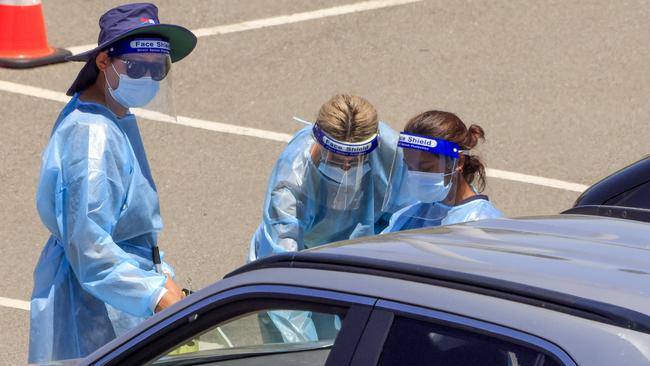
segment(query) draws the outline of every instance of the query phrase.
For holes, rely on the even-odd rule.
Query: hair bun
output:
[[[485,139],[485,133],[482,127],[475,124],[471,124],[468,129],[466,141],[466,147],[470,149],[474,148],[478,144],[479,140],[484,141]]]

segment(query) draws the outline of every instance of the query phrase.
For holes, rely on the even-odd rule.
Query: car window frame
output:
[[[564,366],[577,366],[576,362],[558,345],[532,334],[492,323],[456,314],[388,300],[379,300],[375,305],[361,340],[354,355],[351,366],[357,366],[378,365],[382,353],[391,328],[396,317],[403,317],[455,328],[500,339],[543,352],[554,357],[557,362]]]
[[[165,351],[169,343],[175,343],[197,329],[206,329],[220,322],[251,311],[264,310],[266,304],[287,304],[291,303],[305,305],[298,310],[327,311],[327,308],[347,308],[346,317],[333,345],[325,365],[348,365],[351,361],[354,351],[362,335],[375,303],[375,298],[290,285],[246,285],[209,296],[183,309],[146,329],[93,362],[94,365],[119,366],[132,365],[150,361]],[[174,342],[164,338],[170,333],[176,335]],[[257,306],[250,306],[250,302],[260,302]],[[236,310],[222,311],[227,308],[236,308]],[[204,323],[211,323],[207,327]],[[244,303],[248,305],[239,307]]]

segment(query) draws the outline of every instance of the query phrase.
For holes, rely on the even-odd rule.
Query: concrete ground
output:
[[[485,129],[488,141],[478,150],[490,168],[588,185],[647,154],[650,131],[650,22],[650,4],[646,1],[549,1],[539,2],[483,1],[439,1],[429,0],[200,38],[196,52],[173,67],[176,110],[182,116],[290,134],[302,127],[291,119],[292,115],[314,118],[319,106],[337,92],[351,92],[368,98],[377,108],[381,118],[398,131],[409,117],[431,108],[453,111],[468,123],[477,123]],[[142,133],[160,196],[165,227],[159,243],[176,269],[179,284],[199,288],[212,283],[244,262],[251,235],[259,221],[268,176],[284,142],[143,120]],[[82,65],[67,63],[26,70],[0,69],[0,81],[12,82],[0,90],[0,234],[0,297],[29,301],[33,270],[48,233],[41,224],[34,203],[41,153],[47,142],[52,124],[64,104],[37,93],[20,94],[21,86],[33,86],[64,93]],[[341,6],[361,0],[324,0],[158,1],[161,20],[197,29]],[[50,45],[72,47],[96,42],[98,17],[119,1],[51,0],[43,4]],[[571,206],[579,192],[492,177],[488,181],[487,194],[507,216],[555,214]],[[0,306],[0,364],[14,365],[26,362],[29,313],[14,307]]]

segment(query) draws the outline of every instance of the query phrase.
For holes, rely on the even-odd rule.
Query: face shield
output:
[[[434,222],[440,222],[455,203],[458,174],[458,165],[460,149],[458,145],[450,141],[402,132],[399,137],[398,146],[390,176],[388,190],[383,207],[385,212],[395,212],[394,216],[405,216],[411,219],[421,220],[422,227],[427,226],[435,226]],[[398,159],[402,159],[405,164],[397,164]]]
[[[326,206],[338,210],[353,210],[359,207],[363,194],[362,189],[364,178],[370,173],[369,154],[378,147],[378,133],[363,142],[351,143],[337,140],[328,135],[315,123],[313,127],[313,137],[316,143],[312,157],[320,178],[321,188],[319,194],[325,194]]]
[[[108,92],[107,98],[112,99],[106,104],[116,103],[141,117],[150,119],[175,121],[176,117],[173,102],[172,92],[171,59],[169,53],[169,43],[159,38],[142,38],[138,37],[121,41],[108,48],[108,54],[111,59],[111,63],[104,71]]]

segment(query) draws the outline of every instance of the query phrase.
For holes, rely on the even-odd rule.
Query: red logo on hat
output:
[[[140,20],[141,24],[156,24],[154,20],[149,18],[141,17]]]

